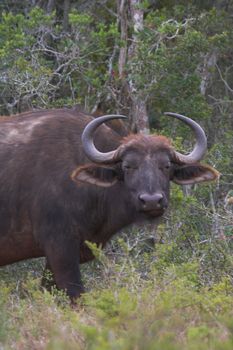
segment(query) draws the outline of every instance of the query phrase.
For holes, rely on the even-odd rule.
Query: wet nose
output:
[[[145,211],[155,210],[164,209],[166,208],[166,202],[163,194],[161,193],[147,194],[149,193],[143,193],[138,196],[141,208]]]

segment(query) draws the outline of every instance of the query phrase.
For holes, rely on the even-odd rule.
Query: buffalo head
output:
[[[169,185],[171,181],[181,185],[186,184],[192,184],[216,179],[219,175],[217,171],[211,167],[199,163],[206,151],[207,146],[206,136],[201,126],[191,119],[179,114],[171,113],[165,113],[168,115],[177,118],[189,126],[195,134],[196,143],[192,152],[187,155],[182,154],[176,151],[172,146],[170,140],[163,136],[147,135],[131,135],[123,138],[121,143],[117,149],[109,152],[103,153],[96,149],[93,139],[96,129],[104,122],[117,118],[127,118],[120,115],[109,115],[100,117],[90,122],[86,127],[82,136],[82,142],[85,154],[94,163],[86,165],[80,167],[73,172],[72,177],[74,181],[92,184],[98,186],[104,187],[119,186],[124,187],[124,191],[130,206],[133,206],[137,213],[143,213],[150,217],[156,217],[162,215],[168,205],[169,197]]]

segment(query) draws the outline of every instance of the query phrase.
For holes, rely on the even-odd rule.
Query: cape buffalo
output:
[[[201,127],[191,119],[175,113],[166,113],[170,116],[177,118],[189,126],[194,132],[196,139],[195,147],[190,154],[184,155],[175,151],[166,137],[151,135],[130,135],[124,138],[103,123],[111,120],[125,117],[114,115],[103,116],[95,119],[80,112],[67,109],[36,111],[2,119],[0,126],[0,266],[13,263],[25,259],[45,256],[48,269],[52,272],[57,287],[65,290],[72,301],[83,292],[79,265],[92,259],[93,255],[84,242],[89,241],[102,246],[119,230],[137,220],[157,218],[163,214],[168,205],[169,197],[169,181],[181,184],[191,184],[218,178],[218,172],[209,166],[198,163],[206,151],[206,137]]]

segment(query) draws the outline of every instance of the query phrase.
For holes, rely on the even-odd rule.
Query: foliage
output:
[[[109,54],[109,43],[112,39],[117,37],[117,32],[114,24],[106,25],[93,22],[90,16],[86,14],[81,15],[74,11],[69,14],[71,29],[70,33],[64,33],[61,26],[56,23],[55,12],[49,15],[39,8],[33,8],[26,18],[21,14],[3,13],[0,25],[0,57],[1,67],[0,82],[2,93],[2,112],[12,112],[19,111],[33,107],[43,107],[75,104],[80,102],[90,105],[89,99],[94,99],[100,86],[102,86],[107,73],[107,66],[106,59]]]

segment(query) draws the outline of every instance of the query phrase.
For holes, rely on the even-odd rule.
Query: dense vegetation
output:
[[[232,48],[233,0],[197,1],[172,0],[158,1],[136,1],[138,5],[133,8],[134,1],[69,1],[50,0],[20,1],[3,0],[0,5],[0,114],[8,115],[35,108],[46,108],[62,106],[71,107],[78,104],[89,113],[121,112],[130,116],[130,129],[144,130],[150,126],[150,131],[162,133],[172,137],[177,148],[187,150],[192,145],[187,129],[176,122],[162,116],[164,111],[177,112],[194,118],[203,126],[208,136],[208,153],[205,160],[223,174],[217,184],[182,188],[173,185],[169,212],[157,227],[146,225],[129,229],[114,239],[104,253],[92,246],[98,260],[83,267],[84,282],[90,291],[78,302],[76,309],[71,309],[65,295],[55,290],[51,295],[40,288],[43,260],[22,263],[0,269],[0,349],[159,349],[233,349],[233,262],[232,258],[233,162],[233,53]],[[140,22],[136,23],[135,11],[142,16]]]

